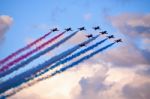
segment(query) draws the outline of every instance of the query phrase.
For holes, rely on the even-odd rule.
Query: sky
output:
[[[120,99],[148,99],[150,96],[148,92],[150,91],[150,38],[150,6],[149,8],[150,0],[82,0],[23,0],[0,0],[0,59],[1,59],[46,33],[53,27],[58,27],[62,32],[64,28],[71,27],[75,30],[79,27],[84,26],[86,27],[87,31],[79,33],[73,38],[55,50],[41,57],[33,62],[28,66],[32,66],[43,62],[50,57],[57,55],[54,53],[60,52],[86,39],[84,35],[92,33],[95,35],[98,32],[93,31],[91,27],[100,25],[102,30],[107,30],[109,34],[114,34],[116,38],[123,38],[123,43],[118,44],[104,52],[100,53],[91,59],[80,64],[78,66],[67,71],[50,79],[48,79],[22,91],[11,97],[8,99],[28,99],[32,98],[39,99],[59,99],[61,96],[61,99],[92,99],[90,98],[99,99],[113,99],[111,98]],[[54,33],[50,37],[56,34]]]

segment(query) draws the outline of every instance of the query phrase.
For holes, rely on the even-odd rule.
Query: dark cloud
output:
[[[101,91],[99,90],[104,90],[106,88],[104,84],[103,85],[102,80],[99,79],[101,78],[97,79],[97,81],[90,79],[86,78],[82,78],[80,82],[80,84],[82,88],[82,89],[86,89],[86,88],[90,89],[90,91],[97,92]],[[82,95],[84,95],[88,94],[88,90],[82,90]],[[91,89],[92,89],[93,90],[91,90]]]
[[[150,91],[150,84],[149,83],[145,83],[147,84],[144,84],[140,86],[134,86],[128,85],[124,86],[123,91],[123,93],[126,98],[127,99],[149,99],[150,95],[149,93]]]
[[[141,51],[143,55],[147,61],[148,62],[150,63],[150,51],[148,50],[141,50]],[[149,65],[150,65],[150,64],[149,63]]]
[[[145,34],[150,36],[150,27],[142,26],[135,26],[134,28],[133,26],[133,31],[134,31],[139,34],[141,34],[139,35]]]
[[[81,90],[80,94],[74,97],[74,99],[99,99],[100,95],[99,93],[103,92],[103,91],[107,90],[112,86],[110,85],[105,84],[105,82],[104,82],[107,77],[108,68],[106,64],[105,66],[99,65],[97,69],[97,73],[96,71],[92,77],[88,77],[84,78],[86,77],[81,78],[80,82],[79,82],[81,89]]]
[[[146,66],[142,65],[144,66],[140,67],[140,69],[136,70],[137,75],[138,74],[149,78],[150,76],[150,66],[148,65],[144,65]]]

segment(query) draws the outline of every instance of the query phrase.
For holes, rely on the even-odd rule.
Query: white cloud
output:
[[[114,48],[106,52],[105,51],[105,55],[101,55],[99,56],[100,58],[101,59],[107,62],[109,62],[117,66],[126,66],[124,67],[128,66],[130,67],[135,66],[141,64],[148,64],[147,60],[145,58],[142,53],[137,49],[139,48],[137,48],[131,43],[130,43],[124,39],[123,44],[119,44],[119,47]]]
[[[16,99],[20,98],[27,99],[32,96],[36,98],[35,99],[67,99],[73,99],[74,95],[79,94],[80,90],[79,82],[82,77],[86,78],[92,76],[97,70],[98,65],[92,66],[92,68],[90,67],[88,67],[88,69],[86,64],[83,64],[79,66],[81,67],[77,69],[77,68],[72,69],[61,74],[59,74],[54,77],[41,82],[29,88],[23,90],[17,94],[9,98],[12,99]]]
[[[149,23],[150,18],[150,14],[136,14],[124,13],[126,14],[122,14],[115,16],[109,16],[109,20],[116,30],[117,30],[122,34],[124,34],[123,43],[118,46],[120,47],[117,47],[111,50],[106,52],[105,55],[100,56],[98,57],[107,62],[110,62],[116,66],[136,66],[140,64],[144,65],[148,64],[146,65],[150,64],[150,54],[149,45],[147,44],[149,41],[150,33],[149,35],[150,27],[150,21]]]
[[[99,72],[97,72],[101,74],[96,74],[92,76],[85,79],[81,79],[80,83],[81,89],[80,95],[79,93],[74,99],[93,99],[91,98],[97,99],[101,98],[102,99],[113,99],[111,98],[118,99],[128,99],[126,95],[128,95],[129,99],[138,99],[138,98],[137,92],[139,95],[139,93],[143,95],[141,96],[146,98],[139,98],[140,99],[148,99],[149,93],[148,95],[149,89],[145,87],[142,86],[144,85],[146,86],[150,81],[150,80],[148,77],[142,76],[141,75],[136,73],[134,69],[126,68],[119,68],[109,67],[109,69],[105,72],[102,71],[104,70],[99,70]],[[138,89],[138,91],[134,92],[134,91],[130,94],[128,94],[126,90],[130,90],[133,87]],[[135,94],[134,98],[130,97],[133,95],[131,94]],[[126,88],[126,86],[131,86],[128,88]],[[141,87],[143,91],[140,91],[140,89]],[[105,66],[107,65],[102,65]],[[135,90],[137,89],[132,89]],[[104,73],[101,73],[102,72]]]
[[[11,25],[13,21],[13,18],[9,16],[5,15],[0,15],[0,41],[4,39],[4,36],[6,32],[9,28]]]
[[[142,39],[149,38],[150,36],[150,14],[138,14],[124,13],[126,14],[121,14],[117,16],[113,16],[109,17],[109,20],[113,23],[111,24],[121,32],[119,33],[122,33],[128,36],[129,36],[132,40],[134,36],[134,40],[138,40],[137,39],[137,38]]]
[[[80,94],[75,97],[75,99],[93,99],[91,98],[98,99],[110,99],[114,98],[115,99],[148,99],[149,97],[149,93],[148,95],[149,89],[149,84],[150,80],[148,76],[144,73],[149,66],[149,59],[150,58],[145,55],[146,51],[144,51],[135,43],[138,39],[140,36],[140,39],[144,40],[148,38],[150,34],[147,34],[149,30],[150,23],[148,22],[150,18],[149,14],[145,15],[124,14],[119,15],[111,17],[111,21],[113,26],[122,33],[123,33],[125,37],[123,40],[125,42],[118,47],[104,53],[105,54],[98,55],[92,59],[92,63],[98,62],[96,63],[102,64],[96,59],[100,59],[106,62],[111,64],[111,66],[108,71],[109,72],[103,73],[103,77],[97,75],[93,75],[93,76],[83,80],[80,81],[85,83],[81,83],[80,86],[81,86],[81,90]],[[95,86],[97,86],[97,90],[95,90]],[[149,55],[148,51],[146,55]],[[134,37],[135,39],[132,38]],[[102,65],[105,66],[107,65]],[[101,72],[100,70],[99,73]]]

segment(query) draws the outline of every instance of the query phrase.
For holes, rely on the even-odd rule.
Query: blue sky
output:
[[[110,26],[108,22],[106,22],[105,15],[114,15],[119,14],[123,12],[140,13],[146,13],[150,11],[149,6],[150,1],[148,0],[144,0],[141,2],[138,0],[129,0],[125,1],[121,0],[110,0],[112,1],[106,0],[93,0],[95,1],[89,0],[83,0],[79,1],[73,0],[62,0],[59,1],[55,0],[26,0],[22,1],[18,0],[10,0],[12,1],[6,0],[1,0],[0,3],[1,4],[0,9],[0,14],[4,15],[8,15],[12,17],[14,21],[12,27],[7,31],[5,43],[1,49],[1,58],[7,55],[18,48],[22,47],[25,43],[25,39],[30,37],[35,38],[39,37],[50,29],[46,28],[48,29],[42,29],[34,28],[34,26],[38,26],[39,25],[44,24],[50,27],[59,26],[57,27],[63,28],[62,29],[70,26],[76,29],[76,28],[81,26],[85,26],[90,30],[92,26],[99,25],[101,25],[103,29],[107,29],[107,30],[112,32],[112,34],[115,30]],[[88,15],[92,18],[85,20],[84,16]],[[17,39],[15,38],[18,37]]]
[[[103,30],[107,30],[109,34],[113,34],[119,38],[123,38],[124,42],[116,47],[112,47],[111,50],[98,55],[90,60],[78,66],[81,67],[71,71],[67,71],[66,74],[57,77],[51,80],[47,80],[47,83],[38,84],[30,89],[29,89],[11,98],[14,99],[24,97],[23,99],[35,98],[40,99],[57,99],[61,97],[63,99],[91,99],[91,97],[95,99],[99,99],[99,97],[102,97],[102,99],[109,99],[108,97],[116,99],[142,99],[141,96],[137,96],[142,93],[148,98],[149,86],[147,83],[150,83],[149,77],[150,63],[150,48],[149,46],[150,42],[149,38],[150,24],[150,0],[85,0],[0,0],[0,16],[5,15],[12,17],[13,21],[9,28],[6,32],[0,33],[0,40],[2,37],[4,38],[2,43],[0,43],[0,59],[1,59],[27,44],[28,40],[32,40],[37,38],[48,32],[52,27],[58,27],[62,32],[64,28],[71,27],[75,30],[79,27],[85,26],[87,30],[85,33],[93,33],[92,27],[95,26],[100,25]],[[69,46],[64,44],[61,48],[56,49],[52,55],[55,55],[55,52],[61,52]],[[42,57],[38,60],[29,66],[35,65],[50,57],[51,53],[48,57]],[[78,38],[74,38],[73,44],[79,42]],[[49,94],[50,89],[54,90],[53,96]],[[36,90],[40,88],[43,89],[43,93]],[[137,93],[127,93],[134,90]],[[46,88],[42,87],[44,85],[50,86]],[[56,34],[57,33],[53,33],[50,37]],[[33,94],[28,92],[26,91],[32,91]],[[0,18],[0,27],[1,25],[1,16]],[[73,90],[77,90],[78,94]],[[102,96],[98,96],[101,92]],[[55,95],[58,94],[58,97]],[[57,88],[57,84],[59,84]],[[118,93],[117,95],[114,93]],[[71,82],[64,82],[69,81]],[[139,90],[142,89],[143,91]]]

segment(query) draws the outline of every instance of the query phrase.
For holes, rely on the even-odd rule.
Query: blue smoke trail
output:
[[[58,73],[64,72],[64,71],[68,70],[68,69],[73,67],[86,60],[92,57],[102,51],[110,47],[114,44],[116,43],[112,43],[110,44],[109,44],[106,46],[102,48],[97,50],[86,56],[85,56],[80,59],[76,61],[71,64],[61,68],[60,70],[56,70],[55,72],[50,75],[50,76],[54,76]]]
[[[0,96],[0,99],[6,99],[7,96]]]
[[[53,57],[50,59],[46,61],[42,64],[40,64],[34,68],[30,69],[31,70],[25,71],[25,72],[21,74],[16,76],[17,77],[11,78],[5,82],[4,81],[1,85],[0,83],[0,94],[3,93],[11,88],[12,88],[16,87],[25,82],[30,81],[26,78],[33,76],[32,75],[37,73],[39,71],[60,60],[61,59],[65,58],[68,54],[69,55],[81,47],[82,44],[87,44],[96,39],[99,35],[96,36],[81,43],[75,46],[74,47],[67,50],[58,55]]]
[[[43,70],[39,73],[38,73],[35,75],[33,76],[35,77],[29,78],[30,80],[43,74],[50,70],[55,68],[60,65],[65,63],[81,55],[82,54],[83,54],[91,50],[99,45],[107,40],[109,38],[105,38],[105,39],[98,42],[97,43],[90,46],[72,55],[64,59],[59,61],[53,65],[49,67],[44,70]]]
[[[31,62],[36,59],[50,51],[62,44],[64,43],[76,34],[78,31],[75,32],[66,37],[60,41],[45,49],[46,50],[41,51],[27,59],[28,60],[23,61],[20,63],[14,66],[8,70],[1,73],[0,74],[0,78],[5,76],[13,72],[14,71],[18,70],[19,68],[23,67]]]

